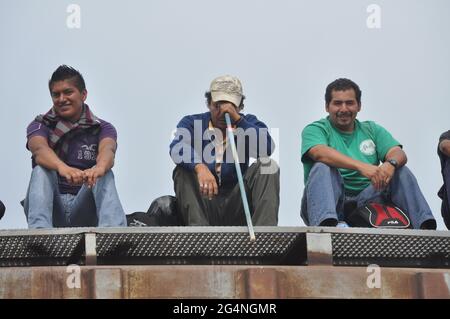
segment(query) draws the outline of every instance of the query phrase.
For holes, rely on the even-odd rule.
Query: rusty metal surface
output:
[[[370,274],[365,267],[302,266],[205,266],[80,266],[80,286],[71,288],[67,283],[73,274],[64,267],[22,267],[0,268],[0,298],[264,298],[406,298],[450,298],[450,270],[403,268],[380,268],[380,285],[372,288],[368,283]]]
[[[246,227],[151,227],[135,229],[131,228],[87,228],[69,229],[0,231],[0,278],[0,298],[259,298],[450,298],[450,271],[449,267],[450,232],[398,230],[360,229],[339,229],[327,227],[255,227],[257,242],[249,244]],[[103,262],[109,265],[96,265]],[[169,265],[174,262],[182,265]],[[365,268],[370,263],[377,263]]]

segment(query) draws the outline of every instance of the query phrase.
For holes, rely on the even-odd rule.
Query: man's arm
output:
[[[112,168],[114,164],[115,154],[117,147],[116,141],[112,138],[103,138],[100,142],[95,166],[91,168],[84,171],[84,180],[88,187],[92,187],[96,184],[97,179],[103,176]]]
[[[384,159],[384,163],[378,167],[376,174],[372,177],[372,182],[374,186],[377,190],[381,190],[387,187],[391,180],[395,172],[395,170],[403,166],[407,163],[407,157],[405,153],[400,146],[395,146],[390,148],[386,155]],[[397,163],[397,168],[387,161],[394,159]]]
[[[386,154],[384,160],[386,164],[386,161],[393,159],[397,162],[397,168],[404,166],[407,162],[407,158],[406,154],[402,149],[400,146],[396,146],[389,149],[389,150]]]
[[[176,165],[180,165],[180,166],[193,172],[197,164],[203,163],[202,154],[202,143],[201,138],[204,131],[200,131],[200,136],[194,136],[194,129],[202,128],[202,119],[196,119],[192,116],[184,116],[177,125],[174,137],[169,147],[169,152],[170,156]],[[195,138],[200,138],[197,145],[193,142]],[[198,125],[198,128],[195,126]]]
[[[209,199],[218,194],[218,186],[214,176],[205,163],[203,163],[203,159],[201,155],[202,149],[198,149],[200,154],[196,152],[194,145],[194,130],[196,120],[199,128],[202,128],[201,119],[195,119],[191,116],[185,116],[178,124],[175,136],[170,145],[170,155],[176,165],[180,165],[182,167],[191,171],[195,172],[199,185],[199,191],[202,196],[208,196]],[[200,140],[198,147],[202,145]],[[186,154],[187,151],[190,154]]]
[[[275,148],[275,144],[270,134],[269,135],[269,130],[265,123],[257,119],[257,117],[253,115],[247,115],[241,117],[239,122],[237,123],[237,127],[244,130],[253,129],[256,134],[256,139],[252,141],[250,137],[250,143],[246,145],[248,152],[249,157],[256,158],[266,157],[270,156],[273,152]]]
[[[337,168],[342,168],[359,171],[362,175],[370,179],[371,179],[377,170],[377,166],[365,163],[354,159],[341,153],[338,151],[328,146],[324,145],[317,145],[308,150],[307,154],[313,161],[317,162],[321,162],[330,166]]]
[[[439,144],[439,148],[440,150],[445,156],[450,157],[450,140],[447,139],[442,141]]]
[[[46,138],[42,136],[34,136],[29,139],[28,143],[28,147],[32,154],[37,165],[41,166],[50,170],[57,171],[60,176],[65,177],[70,184],[76,185],[80,185],[83,181],[83,172],[80,170],[69,166],[64,163],[49,146]]]

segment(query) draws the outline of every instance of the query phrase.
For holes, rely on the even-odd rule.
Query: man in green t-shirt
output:
[[[368,201],[381,202],[387,196],[398,206],[408,212],[413,228],[436,229],[436,222],[414,176],[406,166],[407,158],[401,144],[384,128],[371,121],[359,122],[356,117],[361,108],[361,91],[356,83],[348,79],[338,79],[328,85],[325,95],[325,105],[328,117],[307,125],[302,132],[302,147],[301,151],[304,174],[305,189],[302,200],[301,216],[307,225],[316,226],[335,226],[344,220],[344,205],[351,202],[359,206]]]

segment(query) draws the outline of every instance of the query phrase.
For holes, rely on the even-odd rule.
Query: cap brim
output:
[[[241,96],[226,94],[228,93],[218,92],[211,92],[212,101],[214,102],[221,101],[227,101],[233,103],[238,108],[241,103],[242,98]]]

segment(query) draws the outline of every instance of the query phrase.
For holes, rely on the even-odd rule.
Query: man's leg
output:
[[[68,207],[68,211],[70,211],[70,214],[68,218],[70,227],[97,227],[98,223],[97,210],[96,204],[93,193],[86,185],[83,185],[76,196],[71,198],[69,194],[67,200],[62,194],[62,199]]]
[[[255,226],[276,226],[278,223],[278,214],[280,199],[280,170],[277,164],[274,160],[269,158],[265,159],[259,159],[250,166],[243,177],[252,217],[252,221]],[[238,206],[235,211],[245,220],[245,215],[238,183],[234,191],[236,195],[232,201]]]
[[[436,229],[436,222],[432,214],[431,210],[422,193],[415,177],[409,169],[405,165],[396,170],[389,186],[390,193],[392,202],[401,208],[406,210],[411,220],[414,229]]]
[[[301,215],[302,218],[308,226],[336,226],[339,219],[337,211],[341,211],[343,206],[344,194],[344,187],[342,178],[338,170],[322,163],[318,162],[311,169],[302,200]]]
[[[64,211],[60,202],[57,175],[56,171],[52,171],[36,165],[32,172],[28,189],[24,204],[24,210],[27,217],[28,225],[29,229],[40,228],[51,228],[55,225],[57,227],[62,227],[66,225]]]
[[[369,202],[379,203],[381,204],[385,202],[385,199],[381,192],[376,190],[373,186],[372,184],[371,184],[367,187],[356,196],[352,198],[356,201],[356,207],[360,207],[363,206]]]
[[[201,196],[199,189],[198,181],[195,173],[181,167],[177,166],[173,172],[174,188],[177,200],[177,208],[186,226],[203,226],[218,225],[218,202],[219,198],[216,196],[211,200],[208,199]]]
[[[125,213],[121,204],[120,201],[115,184],[113,171],[109,170],[104,176],[98,179],[95,185],[91,190],[85,185],[81,188],[74,201],[72,209],[71,222],[72,226],[90,226],[94,223],[95,226],[95,214],[92,212],[97,212],[98,227],[125,227],[127,226]]]

